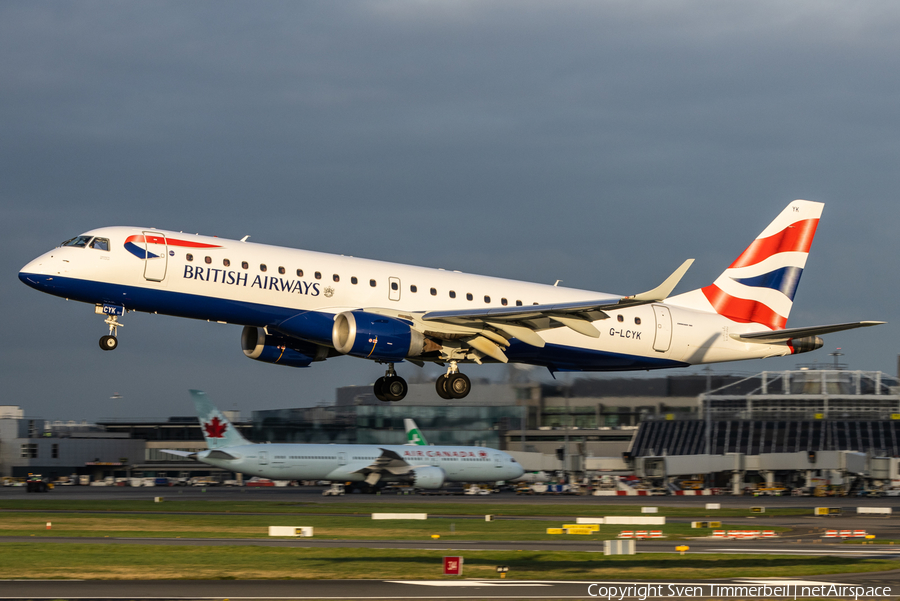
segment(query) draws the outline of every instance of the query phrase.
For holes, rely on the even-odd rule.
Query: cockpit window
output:
[[[99,238],[94,238],[90,244],[90,248],[96,249],[98,250],[109,251],[109,240],[105,238],[101,238],[97,237]]]
[[[62,243],[61,246],[66,247],[77,247],[82,248],[86,247],[92,236],[78,236]]]

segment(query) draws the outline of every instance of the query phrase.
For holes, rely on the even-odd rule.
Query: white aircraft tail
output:
[[[818,202],[795,200],[789,204],[711,285],[668,299],[673,304],[714,312],[739,323],[758,323],[774,331],[785,327],[792,305],[795,292],[807,260],[809,251],[824,205]]]
[[[407,436],[407,445],[413,445],[422,446],[427,445],[427,443],[417,426],[414,420],[410,418],[404,418],[404,424]]]
[[[246,439],[241,434],[217,407],[212,404],[205,392],[197,390],[189,390],[197,412],[203,434],[210,449],[217,449],[252,444]]]

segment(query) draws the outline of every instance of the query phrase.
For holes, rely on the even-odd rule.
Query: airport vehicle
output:
[[[53,489],[53,484],[49,482],[39,474],[29,474],[26,480],[26,492],[47,492]]]
[[[510,362],[543,366],[552,371],[614,371],[658,369],[804,353],[821,347],[823,334],[882,323],[869,321],[784,329],[823,207],[821,203],[798,200],[791,202],[711,285],[674,296],[669,296],[693,261],[687,260],[659,286],[647,292],[624,296],[251,243],[245,237],[238,241],[141,227],[104,227],[80,234],[23,266],[18,276],[24,284],[52,295],[93,304],[110,330],[99,341],[103,350],[117,349],[119,318],[131,310],[242,325],[241,346],[246,357],[271,364],[302,367],[343,354],[387,364],[385,376],[376,380],[373,393],[382,401],[398,401],[407,394],[407,382],[394,371],[397,362],[434,362],[448,368],[436,381],[436,393],[444,399],[463,398],[471,391],[470,379],[458,370],[461,363]]]
[[[169,450],[163,452],[190,458],[231,471],[274,480],[322,480],[351,483],[358,488],[374,492],[385,483],[406,483],[422,489],[438,489],[446,482],[493,482],[512,479],[522,475],[524,469],[508,453],[484,447],[340,444],[254,444],[245,439],[202,391],[192,390],[191,393],[208,446],[207,450],[197,452]]]
[[[407,445],[412,445],[427,446],[427,443],[424,437],[419,430],[414,420],[410,418],[404,418],[404,424],[407,437]]]

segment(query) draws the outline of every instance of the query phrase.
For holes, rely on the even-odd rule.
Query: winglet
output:
[[[661,284],[652,290],[634,295],[623,300],[631,300],[651,302],[662,301],[668,297],[685,274],[694,261],[694,259],[688,259],[677,269]]]

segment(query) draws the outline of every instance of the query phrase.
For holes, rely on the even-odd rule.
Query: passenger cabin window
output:
[[[211,264],[212,262],[212,261],[211,257],[207,256],[204,258],[204,262],[207,264]]]
[[[284,274],[287,272],[283,266],[279,266],[278,269],[278,273],[283,275]]]
[[[456,294],[455,291],[450,290],[449,293],[450,298],[456,298]]]
[[[437,295],[437,291],[435,288],[431,288],[430,290],[430,294],[433,296],[435,296]]]
[[[244,269],[248,269],[249,267],[248,262],[244,261],[241,263],[241,267]]]
[[[105,238],[94,238],[94,240],[90,243],[90,247],[94,249],[105,251],[109,251],[109,240]]]
[[[78,236],[62,243],[61,246],[66,247],[77,247],[82,248],[86,247],[88,243],[91,239],[91,236]]]
[[[640,317],[636,317],[634,318],[634,322],[636,325],[640,325],[641,323],[641,319]]]
[[[351,279],[351,284],[355,285],[358,283],[358,279],[356,276],[352,276]]]
[[[193,261],[193,255],[189,253],[187,254],[186,255],[186,260],[190,262]]]
[[[316,271],[314,274],[315,279],[319,280],[322,277],[321,272]]]
[[[491,301],[490,296],[486,295],[484,297],[484,302],[486,303],[490,303]]]
[[[400,290],[399,289],[399,283],[395,281],[392,281],[390,284],[391,289],[394,291]]]
[[[622,322],[624,322],[624,317],[621,315],[617,315],[617,321],[621,323]]]
[[[503,306],[507,306],[508,304],[508,302],[506,298],[501,298],[501,303]]]
[[[371,278],[369,283],[371,287],[376,287],[376,280],[372,279]]]
[[[410,288],[410,292],[415,293],[417,292],[417,286],[415,285],[411,285]]]
[[[522,306],[523,304],[521,300],[516,300],[516,306]]]
[[[338,282],[340,281],[340,277],[338,274],[334,274],[333,276],[333,280],[334,282]]]
[[[466,295],[466,299],[470,301],[474,300],[473,299],[473,297],[472,293],[467,293]]]
[[[228,267],[230,266],[230,260],[226,258],[227,259],[223,259],[223,266]]]
[[[303,277],[303,270],[301,269],[297,269],[296,272],[297,276],[299,277]]]
[[[265,272],[267,271],[267,266],[264,264],[260,264],[260,271]]]

